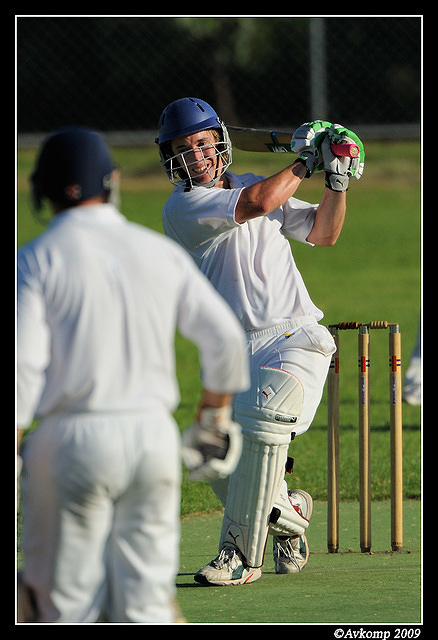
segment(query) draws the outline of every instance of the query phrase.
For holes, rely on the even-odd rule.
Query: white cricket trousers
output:
[[[333,338],[327,328],[317,323],[315,319],[306,317],[288,321],[259,331],[248,332],[247,337],[251,368],[252,372],[261,367],[271,367],[275,369],[282,369],[294,375],[301,383],[303,390],[303,408],[298,422],[290,427],[297,437],[307,431],[310,427],[321,400],[332,354],[337,350]],[[225,506],[226,502],[229,479],[211,482],[213,490]],[[258,389],[253,388],[241,395],[252,395],[255,407],[257,403]],[[250,431],[249,420],[245,430]],[[270,427],[268,423],[265,430],[269,433]]]
[[[336,349],[333,338],[327,328],[319,324],[312,318],[298,318],[263,330],[250,332],[248,336],[251,370],[261,367],[271,367],[275,369],[282,369],[294,375],[302,384],[304,396],[303,401],[303,409],[297,424],[291,430],[298,436],[306,432],[310,427],[321,400],[332,355]]]
[[[24,444],[21,485],[23,518],[23,580],[33,590],[36,597],[40,622],[110,622],[167,623],[173,621],[172,603],[176,594],[175,579],[178,570],[180,530],[180,438],[178,429],[171,415],[160,407],[153,407],[146,413],[112,415],[81,414],[45,419]]]

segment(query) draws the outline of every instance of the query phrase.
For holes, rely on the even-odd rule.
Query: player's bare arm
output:
[[[334,192],[326,188],[321,202],[317,210],[313,227],[307,238],[307,242],[320,246],[333,246],[336,242],[341,232],[344,223],[346,212],[346,192]]]
[[[301,162],[296,162],[279,172],[253,185],[244,189],[241,194],[236,207],[235,216],[236,222],[243,223],[254,218],[265,215],[282,205],[287,199],[293,196],[306,174],[306,169]]]
[[[287,199],[293,196],[306,173],[306,169],[300,162],[296,162],[282,171],[243,190],[236,207],[235,218],[238,223],[243,223],[253,218],[264,215],[283,204]],[[335,192],[326,188],[321,203],[318,208],[313,228],[306,241],[321,246],[331,246],[335,244],[341,232],[346,212],[346,192]]]

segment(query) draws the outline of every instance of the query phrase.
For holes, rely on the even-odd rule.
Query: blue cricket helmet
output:
[[[206,102],[200,99],[191,97],[186,97],[175,101],[169,104],[163,111],[160,117],[158,137],[156,141],[159,145],[178,137],[188,135],[211,128],[221,129],[221,122],[215,110]]]
[[[210,184],[216,183],[222,173],[224,173],[232,161],[232,147],[227,128],[211,105],[201,99],[193,97],[186,97],[171,102],[160,115],[158,137],[154,140],[158,145],[162,164],[171,182],[175,184],[180,181],[188,180],[193,187],[192,182],[185,171],[181,169],[176,160],[177,156],[172,155],[171,141],[182,136],[187,136],[204,130],[213,129],[218,131],[219,137],[217,147],[223,162],[223,166],[221,172]]]
[[[73,127],[58,132],[48,137],[43,144],[31,179],[34,203],[37,210],[41,209],[43,199],[47,198],[56,203],[66,207],[73,206],[93,197],[110,192],[112,188],[112,173],[115,167],[108,149],[102,137],[94,131],[85,128]]]

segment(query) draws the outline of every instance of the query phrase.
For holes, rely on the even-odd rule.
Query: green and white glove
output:
[[[325,171],[325,186],[334,191],[341,192],[348,190],[350,177],[359,181],[363,173],[364,169],[365,153],[363,143],[355,133],[338,124],[334,124],[327,133],[320,146],[321,161],[320,168]],[[335,156],[331,149],[331,144],[345,143],[356,144],[359,149],[359,155],[353,158],[347,157]]]
[[[307,170],[306,178],[310,177],[314,171],[322,170],[321,147],[322,142],[327,133],[332,127],[332,123],[322,120],[317,120],[311,122],[305,123],[298,128],[294,133],[291,142],[291,147],[292,151],[298,154],[298,159],[306,166]]]

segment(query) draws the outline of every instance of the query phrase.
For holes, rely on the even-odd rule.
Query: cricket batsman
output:
[[[350,179],[360,179],[364,168],[363,144],[352,131],[326,121],[309,122],[296,129],[291,148],[298,153],[296,160],[274,175],[263,177],[252,174],[237,175],[229,170],[232,160],[232,147],[226,126],[209,104],[199,98],[187,97],[171,102],[161,113],[157,141],[162,164],[174,188],[162,211],[163,231],[186,249],[198,266],[235,312],[246,334],[251,366],[251,385],[249,391],[236,394],[233,405],[234,419],[242,426],[243,448],[239,464],[233,474],[225,480],[211,483],[225,507],[217,557],[196,573],[194,580],[203,585],[229,585],[246,584],[260,579],[268,533],[273,535],[273,551],[276,573],[298,573],[305,567],[309,558],[309,547],[306,536],[313,505],[312,497],[302,489],[289,491],[284,477],[290,440],[305,433],[310,427],[321,398],[334,345],[333,339],[326,328],[318,323],[324,314],[312,301],[294,260],[289,239],[313,246],[333,246],[340,235],[346,214],[346,194]],[[325,171],[325,184],[320,204],[310,204],[294,197],[301,182],[317,171]],[[333,156],[330,144],[341,142],[357,143],[361,154],[355,158]]]

